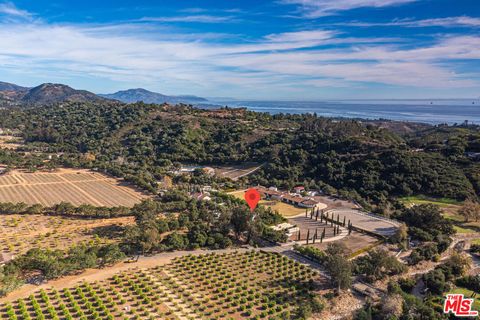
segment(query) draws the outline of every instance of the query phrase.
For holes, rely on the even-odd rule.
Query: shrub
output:
[[[416,280],[413,278],[400,278],[398,281],[398,283],[400,287],[404,292],[409,293],[412,291],[416,284]]]
[[[298,252],[298,253],[318,262],[322,263],[325,262],[326,256],[325,252],[317,248],[309,246],[305,246],[295,245],[294,247],[294,251]]]

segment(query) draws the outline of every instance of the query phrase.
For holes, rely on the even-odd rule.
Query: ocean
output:
[[[231,107],[245,107],[250,110],[261,112],[267,112],[272,114],[285,113],[295,114],[310,113],[315,113],[320,116],[348,118],[371,119],[384,119],[435,124],[440,124],[444,123],[453,124],[460,124],[467,120],[471,124],[480,124],[480,99],[467,100],[467,99],[455,100],[346,100],[324,101],[243,101],[239,100],[217,101],[213,103],[224,106],[227,105]]]

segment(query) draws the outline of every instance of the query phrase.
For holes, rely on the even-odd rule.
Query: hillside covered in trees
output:
[[[467,152],[480,152],[480,130],[474,126],[454,127],[442,126],[423,128],[407,135],[401,135],[368,122],[324,118],[313,115],[272,115],[239,109],[201,110],[184,105],[172,106],[166,105],[106,103],[69,103],[38,108],[1,110],[0,127],[19,129],[26,143],[23,149],[62,154],[60,158],[51,160],[57,165],[96,168],[127,179],[150,191],[157,191],[157,181],[171,170],[179,167],[180,163],[199,164],[229,164],[253,161],[266,164],[243,183],[257,183],[287,188],[302,184],[309,188],[321,188],[329,192],[337,191],[357,199],[365,199],[372,203],[382,203],[391,197],[417,194],[458,199],[476,198],[480,191],[480,163],[467,156]],[[3,163],[19,163],[18,156],[4,150],[1,156]]]

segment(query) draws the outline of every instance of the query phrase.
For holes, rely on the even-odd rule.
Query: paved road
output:
[[[465,253],[471,257],[472,261],[472,266],[468,273],[470,274],[468,275],[475,275],[480,274],[480,257],[470,252],[471,243],[471,239],[467,238],[466,240],[465,238],[465,245],[464,249]]]
[[[335,217],[340,214],[340,221],[343,221],[343,217],[345,216],[347,221],[350,220],[354,226],[358,227],[365,230],[384,236],[389,236],[393,235],[397,231],[399,224],[391,220],[385,219],[379,217],[368,215],[358,210],[350,209],[333,209],[329,211],[330,215],[333,211]]]

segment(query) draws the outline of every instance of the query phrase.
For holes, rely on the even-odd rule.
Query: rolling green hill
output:
[[[374,203],[380,203],[392,196],[408,196],[418,194],[462,200],[478,195],[478,164],[464,155],[464,151],[474,150],[479,135],[477,127],[452,128],[433,127],[409,136],[401,136],[384,128],[353,120],[338,120],[308,115],[272,115],[239,109],[201,110],[184,105],[172,106],[167,105],[125,104],[115,102],[76,103],[22,110],[1,110],[0,126],[20,128],[27,144],[41,146],[43,150],[66,153],[59,161],[64,165],[102,168],[117,176],[126,177],[147,189],[155,191],[156,181],[180,163],[214,164],[241,163],[246,161],[267,162],[265,166],[249,178],[249,182],[289,187],[299,183],[311,188],[338,189],[354,198],[362,198]],[[435,136],[441,136],[444,148],[417,149],[428,145]],[[463,148],[453,153],[446,140],[456,140]],[[81,157],[86,153],[95,155],[94,160]]]

